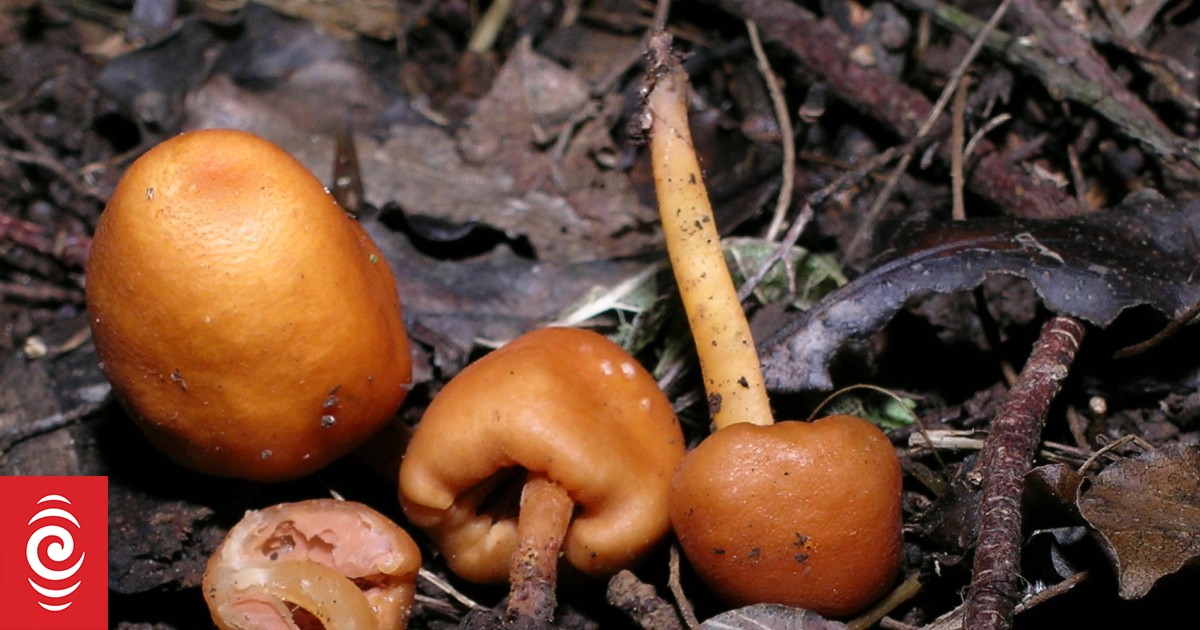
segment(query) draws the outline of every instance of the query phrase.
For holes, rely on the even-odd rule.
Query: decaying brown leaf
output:
[[[479,167],[507,180],[511,194],[535,199],[544,197],[561,201],[561,215],[540,219],[527,213],[510,211],[512,225],[495,223],[496,227],[515,233],[527,233],[536,250],[547,258],[577,260],[625,255],[654,241],[645,238],[648,226],[656,224],[656,212],[640,205],[626,175],[605,162],[604,156],[616,152],[609,131],[620,112],[620,99],[604,103],[591,100],[586,83],[573,72],[534,51],[529,39],[522,39],[500,71],[487,95],[482,99],[457,136],[457,147],[466,168]]]
[[[844,630],[847,626],[842,622],[828,620],[810,611],[777,604],[756,604],[723,613],[705,621],[700,626],[700,630],[756,630],[764,628],[771,628],[779,630]]]
[[[1127,599],[1136,599],[1146,595],[1158,580],[1200,560],[1200,448],[1181,444],[1174,444],[1114,464],[1099,474],[1091,487],[1080,494],[1078,505],[1084,517],[1100,534],[1103,547],[1118,571],[1120,597]]]

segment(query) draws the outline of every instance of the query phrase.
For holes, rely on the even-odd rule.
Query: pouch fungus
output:
[[[656,191],[670,258],[691,327],[716,430],[682,460],[672,482],[669,518],[686,556],[708,588],[731,605],[771,602],[802,607],[827,616],[848,616],[862,609],[886,592],[899,571],[902,541],[900,498],[902,476],[894,449],[882,431],[863,419],[839,415],[810,423],[773,421],[752,337],[722,254],[710,204],[688,128],[686,106],[687,76],[670,51],[670,37],[661,33],[652,39],[651,89],[646,104]]]
[[[151,149],[127,169],[98,223],[87,268],[87,307],[101,366],[123,404],[150,440],[175,460],[202,473],[264,481],[284,480],[309,474],[352,450],[389,420],[406,395],[411,379],[411,361],[396,285],[388,265],[366,232],[338,206],[317,178],[279,147],[250,133],[227,130],[186,132]]]
[[[555,606],[554,592],[559,558],[587,576],[608,576],[635,563],[668,533],[667,494],[671,476],[684,451],[683,435],[671,406],[653,378],[625,351],[597,333],[577,329],[551,328],[527,333],[463,369],[434,399],[415,430],[400,469],[400,498],[409,520],[427,531],[455,574],[475,583],[511,583],[508,618],[550,623]]]
[[[407,625],[415,595],[415,580],[421,564],[419,549],[408,534],[385,516],[360,503],[330,499],[317,499],[272,506],[258,511],[249,511],[231,531],[209,560],[203,579],[203,591],[215,624],[222,630],[259,630],[312,628],[315,620],[326,630],[402,630]]]

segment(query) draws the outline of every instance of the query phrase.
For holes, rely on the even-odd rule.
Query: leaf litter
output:
[[[395,501],[386,481],[364,486],[357,464],[345,462],[311,480],[276,489],[196,478],[171,467],[129,428],[112,403],[81,330],[79,252],[103,197],[132,155],[181,129],[221,125],[252,129],[284,146],[328,182],[337,132],[352,124],[368,206],[361,217],[399,277],[410,327],[419,343],[418,387],[401,421],[416,422],[422,403],[474,356],[522,331],[557,320],[600,328],[641,352],[698,435],[706,429],[688,395],[696,386],[664,266],[638,150],[622,133],[636,102],[637,72],[626,73],[648,16],[627,2],[582,3],[582,20],[561,13],[559,23],[527,7],[467,77],[456,61],[473,18],[462,3],[354,3],[335,13],[316,2],[228,3],[226,13],[184,12],[140,40],[130,16],[112,9],[89,13],[17,2],[0,12],[6,70],[0,83],[3,183],[1,345],[8,355],[0,372],[0,469],[5,474],[111,474],[127,547],[114,557],[115,620],[184,628],[202,612],[192,586],[199,561],[244,508],[324,492],[330,487],[384,507]],[[815,202],[815,225],[746,303],[760,327],[764,361],[786,411],[802,418],[825,390],[849,385],[832,370],[848,345],[863,344],[880,353],[916,323],[968,327],[972,310],[942,311],[930,294],[958,295],[998,274],[1028,282],[1043,313],[1071,314],[1113,334],[1100,345],[1143,339],[1197,302],[1197,211],[1183,170],[1109,130],[1077,102],[1066,118],[1054,104],[1035,103],[979,144],[986,159],[969,176],[972,191],[1003,214],[1080,213],[1056,182],[1085,188],[1094,207],[1151,186],[1110,210],[1070,219],[992,218],[949,224],[942,214],[948,194],[935,167],[906,172],[886,215],[908,219],[877,230],[894,236],[863,274],[835,262],[879,182],[864,177]],[[904,59],[903,27],[919,3],[844,13],[850,3],[821,3],[832,16],[820,17],[801,4],[760,1],[674,8],[672,26],[692,35],[697,137],[713,186],[723,233],[733,233],[728,258],[740,278],[751,275],[776,245],[753,237],[778,185],[778,137],[760,122],[773,120],[737,22],[755,16],[791,99],[812,101],[817,122],[798,129],[797,195],[806,195],[849,172],[839,158],[872,154],[906,136],[927,104],[905,71],[944,76],[937,59],[952,58],[960,40],[935,40],[926,57]],[[1194,395],[1200,371],[1175,353],[1151,350],[1148,358],[1111,365],[1099,352],[1084,356],[1062,404],[1077,420],[1052,419],[1040,459],[1065,459],[1072,465],[1043,464],[1030,477],[1054,478],[1054,491],[1028,489],[1056,506],[1054,523],[1030,523],[1025,562],[1033,591],[1058,584],[1068,619],[1088,614],[1069,592],[1114,593],[1159,605],[1195,574],[1194,446],[1200,407]],[[925,593],[893,614],[910,625],[934,627],[966,580],[974,515],[971,452],[912,447],[906,470],[916,482],[906,498],[913,572],[922,575]],[[1154,53],[1129,55],[1161,90],[1145,98],[1162,112],[1184,102],[1197,70],[1187,44],[1200,19],[1157,3],[1140,15],[1140,35]],[[897,445],[918,432],[965,431],[980,437],[1005,390],[998,379],[970,390],[909,392],[881,398],[917,414],[921,425],[892,428]],[[696,610],[711,624],[819,627],[804,612],[786,609],[722,611],[688,581]],[[980,59],[984,73],[1011,77],[992,86],[1002,104],[1048,99],[1009,73],[1025,60]],[[569,628],[616,623],[585,588],[569,597],[561,622]],[[435,628],[456,626],[466,611],[428,584],[422,621]],[[1100,473],[1074,473],[1100,447],[1129,434],[1154,442],[1145,454],[1108,450]],[[1080,549],[1100,549],[1118,577],[1107,591],[1095,565],[1079,558]],[[1182,135],[1197,116],[1186,111],[1163,117]],[[816,29],[831,45],[800,47],[796,36]],[[663,592],[658,558],[638,571]],[[880,386],[906,382],[880,363]],[[981,340],[971,360],[1000,361]],[[1033,325],[1000,315],[1005,334]],[[1057,154],[1024,145],[1037,132]],[[1128,315],[1140,307],[1159,313],[1149,324]],[[1082,157],[1079,175],[1055,155]],[[495,594],[484,588],[469,594],[491,606]],[[1155,614],[1135,608],[1136,623],[1153,623]],[[1009,159],[1007,149],[1025,146],[1029,153]],[[1194,344],[1194,331],[1184,327],[1179,340]],[[922,2],[938,21],[949,14]],[[1111,47],[1139,46],[1118,36]],[[45,356],[21,348],[51,348]]]

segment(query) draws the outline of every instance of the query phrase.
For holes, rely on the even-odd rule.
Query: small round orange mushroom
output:
[[[900,514],[901,470],[890,442],[875,425],[854,416],[825,416],[813,422],[782,422],[766,427],[741,422],[715,432],[686,456],[675,475],[671,500],[671,522],[691,564],[713,592],[724,601],[737,606],[766,602],[790,604],[833,617],[849,616],[883,595],[895,580],[901,555]]]
[[[427,531],[455,574],[475,583],[512,583],[508,617],[550,622],[554,608],[554,588],[559,558],[589,576],[608,576],[637,562],[668,533],[667,494],[671,476],[684,451],[683,435],[672,408],[652,377],[625,351],[596,332],[552,327],[525,334],[463,369],[435,398],[415,430],[400,469],[400,498],[409,520]],[[521,486],[519,508],[515,483]]]
[[[402,630],[407,625],[415,595],[415,580],[421,564],[420,552],[411,537],[387,517],[360,503],[330,499],[317,499],[272,506],[258,511],[249,511],[231,531],[209,560],[203,579],[203,591],[214,621],[221,630],[280,630],[313,627],[314,619],[326,630],[374,628],[381,630]]]
[[[901,471],[893,446],[879,428],[859,418],[836,416],[810,423],[774,422],[751,333],[726,265],[687,121],[687,76],[670,52],[670,37],[659,33],[651,41],[653,83],[646,104],[656,191],[669,255],[694,338],[716,431],[685,456],[672,481],[669,516],[681,546],[698,575],[715,594],[733,605],[770,602],[802,607],[827,616],[846,616],[861,610],[883,594],[897,576],[902,556]]]
[[[390,419],[406,395],[411,379],[411,359],[394,277],[367,233],[338,206],[317,178],[279,147],[250,133],[227,130],[186,132],[157,146],[135,161],[123,176],[98,223],[87,268],[87,308],[102,368],[133,419],[156,446],[185,466],[214,475],[273,482],[312,473],[359,445]]]

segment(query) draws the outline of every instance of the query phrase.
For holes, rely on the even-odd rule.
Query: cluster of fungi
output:
[[[399,501],[406,521],[424,530],[453,573],[475,583],[510,583],[506,622],[548,625],[554,620],[559,566],[599,579],[634,565],[673,532],[700,579],[729,605],[776,601],[839,617],[859,611],[889,589],[900,568],[900,470],[894,449],[880,430],[863,419],[839,415],[810,422],[774,422],[748,325],[724,261],[686,119],[686,76],[669,52],[669,38],[657,37],[645,114],[664,235],[697,350],[716,430],[690,452],[669,400],[637,359],[602,335],[581,329],[549,328],[528,332],[463,369],[437,394],[413,432],[398,470]],[[153,443],[181,464],[208,474],[271,482],[306,476],[365,443],[391,420],[411,385],[411,362],[396,283],[378,248],[311,173],[275,145],[246,132],[211,130],[184,133],[148,151],[124,175],[97,227],[87,282],[88,309],[103,369],[130,415]],[[374,509],[352,502],[320,498],[248,512],[209,561],[203,591],[218,628],[403,628],[409,619],[421,553],[405,531]]]

